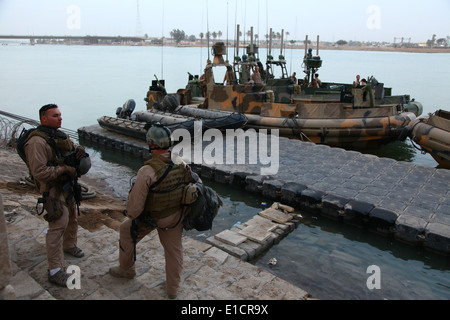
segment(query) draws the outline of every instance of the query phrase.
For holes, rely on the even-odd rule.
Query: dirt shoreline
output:
[[[421,53],[450,53],[450,47],[444,48],[436,48],[420,47],[410,48],[404,47],[400,48],[388,47],[357,46],[350,46],[346,45],[338,46],[333,46],[320,44],[319,49],[319,55],[321,50],[357,51],[368,51],[391,52],[398,52]],[[203,43],[203,45],[198,44],[190,45],[192,44],[186,45],[164,44],[164,46],[173,47],[207,47],[207,43]],[[305,50],[304,46],[296,46],[292,47],[286,44],[285,50],[291,50],[289,49],[300,50]],[[310,45],[309,48],[312,48],[314,54],[316,51],[316,45]],[[259,44],[259,48],[267,48],[267,46]],[[276,46],[271,49],[274,50],[278,50],[280,46]],[[241,45],[239,49],[245,49],[246,45]],[[161,46],[157,45],[147,44],[144,46]],[[229,48],[234,48],[234,46],[230,45]],[[210,43],[209,47],[212,47],[212,43]]]

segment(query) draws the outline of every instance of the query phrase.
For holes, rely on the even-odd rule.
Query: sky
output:
[[[223,38],[235,39],[235,25],[240,24],[241,30],[249,30],[253,26],[254,32],[263,40],[271,27],[274,32],[288,31],[288,40],[304,40],[306,35],[315,40],[319,34],[321,41],[366,41],[393,42],[395,38],[403,38],[412,42],[425,42],[435,34],[438,39],[450,36],[450,0],[310,0],[306,1],[302,0],[0,0],[0,35],[64,35],[83,36],[90,35],[113,36],[133,36],[146,34],[150,37],[168,37],[173,29],[183,30],[188,35],[194,35],[198,38],[200,33],[221,31]]]

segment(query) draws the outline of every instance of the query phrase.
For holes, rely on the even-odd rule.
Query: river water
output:
[[[208,57],[208,48],[189,48],[112,46],[16,45],[0,45],[0,110],[38,120],[39,107],[48,103],[58,103],[63,114],[63,127],[73,130],[96,123],[98,118],[104,115],[114,116],[116,109],[129,99],[135,99],[138,110],[144,110],[146,93],[155,75],[160,79],[165,79],[168,92],[174,92],[186,85],[189,73],[200,74]],[[252,263],[299,286],[319,299],[450,299],[450,264],[448,258],[386,238],[318,216],[303,213],[304,220],[291,234]],[[319,72],[321,81],[336,82],[352,82],[356,74],[366,77],[373,75],[386,86],[393,88],[393,94],[409,94],[424,105],[424,114],[441,108],[448,110],[450,95],[447,84],[450,79],[450,54],[442,53],[433,54],[320,50],[323,66]],[[270,204],[262,197],[208,181],[222,197],[224,205],[215,221],[213,229],[208,232],[188,232],[190,236],[202,240],[237,223],[246,221]],[[117,195],[126,197],[130,179],[142,164],[141,160],[88,144],[94,166],[89,175],[106,178]],[[393,143],[376,150],[364,151],[376,155],[433,167],[438,165],[430,156],[421,154],[408,141]],[[289,73],[296,71],[299,78],[302,73],[301,63],[304,51],[288,49],[285,53]],[[380,268],[381,289],[368,289],[367,282],[372,273],[367,269],[374,264]],[[267,262],[274,256],[279,263],[271,267]],[[266,51],[260,49],[260,59],[265,62]]]

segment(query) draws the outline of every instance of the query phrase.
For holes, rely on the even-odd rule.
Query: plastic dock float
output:
[[[202,178],[211,180],[262,195],[265,199],[286,204],[301,212],[311,212],[341,222],[381,234],[415,246],[421,246],[428,250],[450,256],[450,170],[436,168],[364,154],[357,152],[280,137],[278,142],[279,152],[278,162],[274,164],[279,167],[275,174],[261,174],[261,168],[265,166],[249,162],[228,164],[225,160],[218,164],[204,156],[201,163],[192,163],[191,166]],[[126,152],[145,159],[149,157],[148,147],[144,141],[127,137],[104,129],[97,125],[78,129],[80,140],[85,139],[122,152]],[[246,144],[244,148],[234,150],[236,160],[242,153],[248,157],[249,149],[259,146]],[[203,141],[203,151],[209,147],[208,142]],[[227,156],[227,152],[222,153]]]

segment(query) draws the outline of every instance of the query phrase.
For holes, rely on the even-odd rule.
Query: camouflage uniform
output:
[[[137,218],[147,210],[149,205],[148,201],[152,196],[148,189],[158,180],[157,171],[150,165],[144,165],[139,171],[134,185],[129,194],[127,206],[127,214],[128,218],[120,225],[120,248],[119,253],[120,273],[131,278],[135,277],[134,244],[130,232],[133,219]],[[161,244],[164,248],[166,267],[166,285],[169,296],[176,296],[179,289],[183,263],[182,233],[183,227],[181,216],[182,212],[181,203],[175,212],[157,219],[152,219],[157,226],[158,233]],[[138,235],[136,243],[156,228],[142,222],[138,222]],[[168,164],[170,161],[170,153],[166,153],[158,157]]]
[[[55,199],[58,206],[62,210],[62,214],[60,218],[54,221],[49,221],[49,228],[46,235],[46,247],[49,270],[63,268],[64,258],[64,254],[63,250],[68,250],[77,247],[77,238],[78,224],[76,210],[74,201],[66,201],[66,195],[62,190],[62,186],[71,179],[64,171],[64,167],[60,165],[55,166],[55,157],[53,149],[45,139],[39,136],[32,136],[25,145],[25,153],[27,157],[28,167],[36,185],[41,194],[48,191],[47,203]],[[68,139],[69,142],[74,146],[72,142]]]

